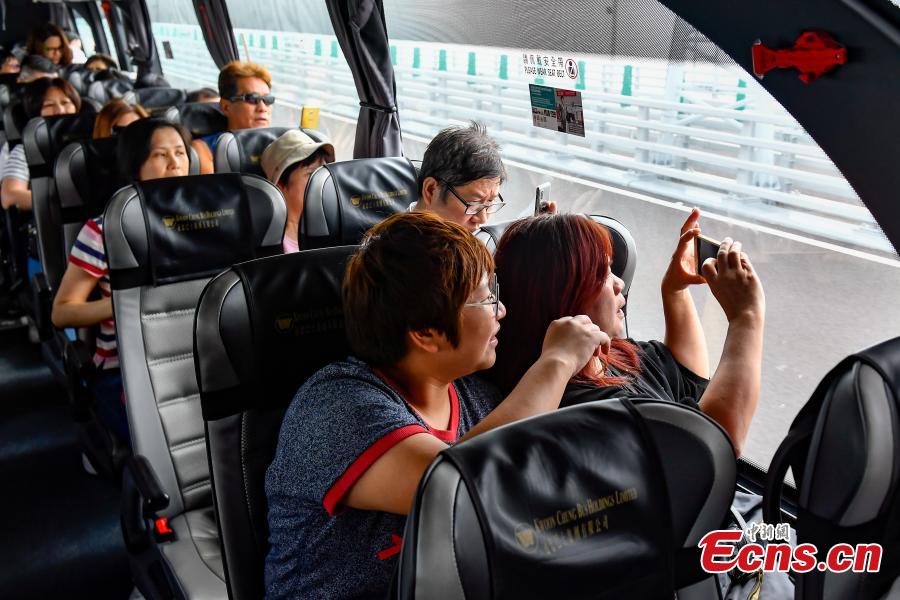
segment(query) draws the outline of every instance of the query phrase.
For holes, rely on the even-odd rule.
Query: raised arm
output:
[[[679,241],[668,268],[662,280],[661,290],[665,324],[665,333],[664,342],[678,362],[703,378],[709,378],[709,362],[706,342],[693,300],[688,289],[690,285],[706,283],[704,279],[697,274],[694,244],[694,239],[701,233],[698,221],[701,212],[695,207],[682,226]]]
[[[591,357],[600,353],[603,346],[607,352],[610,338],[582,314],[576,317],[565,317],[551,323],[545,338],[541,356],[526,373],[514,389],[487,417],[461,437],[462,441],[489,430],[514,421],[554,410],[558,407],[567,383],[572,376],[582,369]],[[407,514],[411,506],[419,481],[430,463],[447,445],[430,434],[422,433],[413,435],[398,443],[376,460],[356,482],[345,497],[343,504],[353,508]]]
[[[716,259],[709,258],[702,266],[702,272],[713,294],[725,312],[729,325],[721,358],[717,369],[700,401],[701,410],[720,424],[728,432],[738,455],[740,455],[757,405],[760,390],[765,304],[763,288],[747,255],[741,251],[741,244],[726,238],[721,245]]]

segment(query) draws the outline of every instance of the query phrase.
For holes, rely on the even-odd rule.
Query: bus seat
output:
[[[117,79],[96,80],[89,84],[86,95],[104,104],[110,100],[116,98],[122,98],[128,92],[133,90],[134,86],[133,82],[127,79]]]
[[[122,528],[135,582],[145,597],[226,598],[226,589],[214,513],[203,423],[193,358],[193,320],[199,295],[210,278],[235,263],[281,252],[281,240],[286,218],[286,207],[278,189],[259,177],[235,174],[214,174],[161,179],[133,184],[118,191],[108,203],[104,215],[104,239],[107,250],[124,393],[134,455],[127,462],[123,477]]]
[[[633,279],[637,263],[636,250],[636,244],[633,237],[625,226],[619,221],[609,216],[595,215],[589,215],[591,219],[605,226],[610,234],[612,244],[613,256],[611,271],[617,276],[623,280],[624,284],[622,294],[627,299]]]
[[[408,210],[409,204],[417,199],[418,191],[415,168],[408,159],[401,156],[343,161],[327,164],[315,171],[311,176],[307,185],[302,219],[300,223],[299,240],[301,249],[310,249],[359,243],[364,233],[372,226],[390,215]]]
[[[28,121],[28,118],[21,100],[15,100],[5,108],[3,112],[4,129],[10,149],[22,141],[22,134]]]
[[[351,351],[344,335],[341,298],[344,264],[357,249],[356,245],[298,252],[239,264],[210,281],[199,300],[195,325],[195,363],[206,429],[215,504],[230,600],[264,597],[264,563],[268,548],[267,504],[264,487],[265,473],[275,453],[283,415],[302,383],[319,368],[344,357]]]
[[[20,97],[21,88],[23,84],[17,83],[14,78],[12,81],[6,81],[0,85],[0,110],[4,109],[7,106]]]
[[[179,108],[179,122],[189,130],[194,139],[227,130],[227,119],[217,103],[194,102],[196,103],[186,103]]]
[[[47,341],[54,337],[54,329],[51,322],[52,294],[62,277],[66,264],[62,230],[59,226],[59,216],[53,214],[58,208],[57,193],[53,175],[53,166],[57,156],[68,143],[82,139],[90,139],[96,114],[88,107],[84,107],[78,114],[52,117],[35,117],[28,122],[22,137],[29,169],[32,198],[32,214],[35,222],[42,272],[37,274],[31,283],[35,299],[35,320],[41,339]],[[53,356],[62,357],[62,342],[50,352]]]
[[[652,400],[634,400],[630,406],[615,399],[579,405],[506,425],[445,450],[432,463],[423,478],[406,525],[392,599],[520,598],[672,597],[673,590],[706,583],[708,597],[717,597],[713,577],[700,570],[698,543],[705,533],[722,526],[731,504],[736,478],[736,457],[726,432],[705,415],[682,405]]]
[[[254,128],[224,132],[216,145],[214,160],[215,172],[220,173],[237,172],[257,175],[265,177],[260,161],[261,154],[268,146],[289,129],[285,127],[270,127],[266,128]]]
[[[135,89],[124,97],[131,102],[136,102],[146,109],[157,109],[165,107],[180,106],[184,104],[186,100],[186,92],[182,89],[167,87],[148,87]]]

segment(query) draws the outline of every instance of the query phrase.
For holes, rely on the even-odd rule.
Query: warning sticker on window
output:
[[[553,88],[551,87],[531,84],[529,88],[534,126],[580,136],[585,137],[584,117],[581,93],[577,91]]]
[[[552,54],[546,51],[529,51],[522,51],[521,58],[522,73],[526,81],[539,85],[546,85],[566,89],[584,89],[585,79],[585,60],[580,60],[575,56]]]

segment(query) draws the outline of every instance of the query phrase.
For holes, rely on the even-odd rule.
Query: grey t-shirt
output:
[[[495,388],[473,376],[456,380],[447,388],[451,412],[450,430],[432,430],[382,375],[361,360],[351,358],[332,364],[317,372],[301,387],[285,415],[274,460],[267,471],[266,486],[271,547],[265,565],[266,595],[268,599],[325,598],[336,600],[354,598],[385,598],[407,520],[404,516],[375,511],[363,511],[342,506],[343,497],[370,465],[397,443],[413,434],[429,433],[450,445],[486,416],[502,400]]]

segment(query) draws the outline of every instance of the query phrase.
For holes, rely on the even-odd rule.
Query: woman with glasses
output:
[[[224,66],[219,74],[218,81],[221,108],[227,119],[227,129],[232,130],[270,127],[272,109],[275,99],[271,92],[271,75],[266,67],[248,62],[232,61]],[[198,139],[192,143],[200,159],[200,173],[205,174],[214,173],[213,154],[222,132],[218,132]]]
[[[270,599],[309,597],[338,599],[386,597],[407,516],[419,481],[433,458],[446,447],[508,423],[556,409],[567,381],[609,340],[586,316],[564,317],[548,325],[541,354],[506,398],[472,374],[491,366],[496,359],[497,335],[504,313],[489,251],[464,228],[425,211],[393,215],[371,229],[348,264],[342,289],[347,334],[354,356],[319,370],[300,389],[284,417],[275,458],[267,472],[266,489],[271,547],[265,563],[266,597]]]
[[[55,25],[48,23],[35,28],[29,34],[27,42],[27,53],[44,56],[58,66],[66,66],[72,63],[73,54],[69,45],[69,41],[62,29]]]
[[[506,177],[506,171],[500,155],[500,148],[496,141],[488,135],[484,124],[473,122],[466,127],[449,127],[439,132],[429,144],[424,154],[418,178],[419,200],[410,206],[410,210],[432,211],[474,233],[494,214],[505,206],[505,202],[499,190]],[[551,202],[548,206],[548,212],[556,213],[556,204]]]

